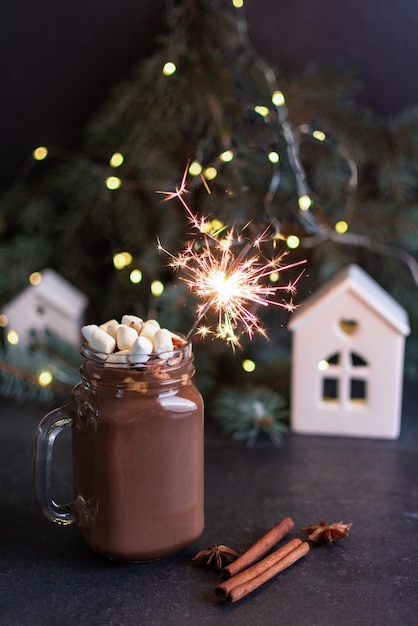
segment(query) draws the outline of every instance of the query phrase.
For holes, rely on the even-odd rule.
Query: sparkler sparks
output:
[[[187,336],[191,336],[195,333],[204,336],[212,333],[218,338],[228,341],[232,347],[238,345],[240,332],[246,333],[251,340],[255,333],[267,336],[255,311],[260,306],[276,305],[292,312],[296,307],[292,300],[298,282],[303,273],[303,269],[295,280],[284,285],[274,285],[265,283],[273,273],[281,272],[306,262],[302,261],[286,265],[281,265],[286,252],[268,260],[261,255],[261,245],[267,241],[268,229],[252,240],[245,238],[242,233],[236,233],[234,227],[226,231],[221,228],[216,232],[211,231],[210,223],[205,217],[199,218],[193,213],[183,197],[186,192],[186,170],[181,185],[172,192],[158,192],[167,196],[167,200],[177,197],[183,205],[193,228],[199,233],[199,237],[189,242],[184,250],[177,255],[172,255],[159,244],[159,248],[171,257],[170,264],[172,268],[185,273],[180,277],[200,302],[197,308],[195,321]],[[210,311],[215,311],[217,319],[215,331],[201,323]],[[275,299],[279,292],[285,292],[290,298]]]

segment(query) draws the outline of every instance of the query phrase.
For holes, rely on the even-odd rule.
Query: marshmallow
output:
[[[86,325],[81,328],[81,331],[82,335],[87,342],[88,343],[90,343],[93,332],[99,327],[95,324],[89,324],[91,325]]]
[[[137,331],[138,335],[141,331],[144,324],[143,320],[139,317],[134,315],[123,315],[121,320],[121,324],[134,328]]]
[[[112,337],[116,340],[116,334],[119,324],[116,319],[112,319],[100,325],[99,328],[100,328],[106,332]]]
[[[116,335],[116,339],[117,345],[119,350],[123,350],[125,349],[129,350],[134,342],[137,338],[138,334],[135,328],[121,324],[118,327]]]
[[[139,335],[131,347],[129,353],[128,358],[130,363],[135,364],[139,364],[144,363],[149,360],[149,356],[153,350],[153,345],[151,341],[145,337]]]
[[[93,331],[90,338],[89,343],[90,347],[98,352],[109,354],[114,351],[116,344],[115,339],[112,337],[102,329],[97,326]]]
[[[128,354],[128,350],[123,350],[115,352],[110,354],[106,357],[105,364],[106,367],[123,367],[129,365]]]
[[[155,320],[147,320],[144,324],[140,333],[140,337],[141,336],[145,337],[151,341],[152,341],[155,334],[160,328],[160,327],[159,323]]]
[[[154,326],[158,329],[160,328],[160,325],[158,321],[154,319],[148,319],[147,322],[149,325]]]
[[[154,345],[154,349],[155,353],[163,358],[171,358],[173,355],[173,346],[172,335],[170,331],[166,329],[158,329],[154,335],[153,339]]]

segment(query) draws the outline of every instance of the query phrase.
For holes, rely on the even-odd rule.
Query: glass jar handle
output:
[[[43,513],[51,521],[63,525],[75,524],[75,518],[72,512],[72,504],[61,505],[55,502],[51,496],[51,478],[52,456],[53,446],[57,435],[65,429],[73,427],[72,408],[69,404],[49,412],[41,421],[37,430],[35,444],[34,465],[35,495]]]

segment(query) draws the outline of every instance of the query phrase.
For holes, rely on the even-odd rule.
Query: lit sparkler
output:
[[[212,232],[210,222],[205,217],[199,218],[193,213],[184,198],[186,187],[186,170],[180,186],[173,192],[159,191],[169,200],[177,197],[185,208],[190,222],[199,235],[199,239],[192,240],[180,254],[173,255],[159,245],[160,249],[171,257],[170,265],[176,270],[183,270],[185,275],[180,277],[201,302],[198,306],[196,319],[187,336],[189,339],[194,333],[204,336],[212,332],[219,338],[228,341],[233,347],[237,345],[239,340],[236,329],[241,328],[251,339],[255,333],[265,336],[266,334],[254,309],[272,304],[293,311],[296,307],[292,299],[303,270],[295,280],[285,285],[274,285],[265,283],[273,273],[281,272],[306,262],[301,261],[287,265],[281,265],[286,252],[267,260],[261,255],[261,244],[267,240],[267,230],[254,240],[245,239],[242,233],[236,233],[234,228]],[[217,323],[215,332],[201,323],[211,309],[217,313]],[[275,299],[279,291],[290,295],[289,299]]]

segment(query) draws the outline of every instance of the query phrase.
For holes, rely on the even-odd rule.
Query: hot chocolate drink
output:
[[[153,319],[146,322],[132,316],[124,316],[122,325],[113,320],[100,327],[93,325],[82,328],[84,343],[82,349],[81,381],[73,390],[71,403],[46,414],[38,428],[35,452],[35,483],[37,499],[44,513],[50,520],[60,524],[77,524],[87,544],[95,551],[109,558],[125,561],[146,561],[164,557],[192,543],[202,533],[204,522],[203,466],[203,401],[193,382],[194,369],[191,345],[182,338],[159,326]],[[55,438],[63,428],[72,428],[74,502],[68,505],[57,504],[51,497],[52,450]]]

